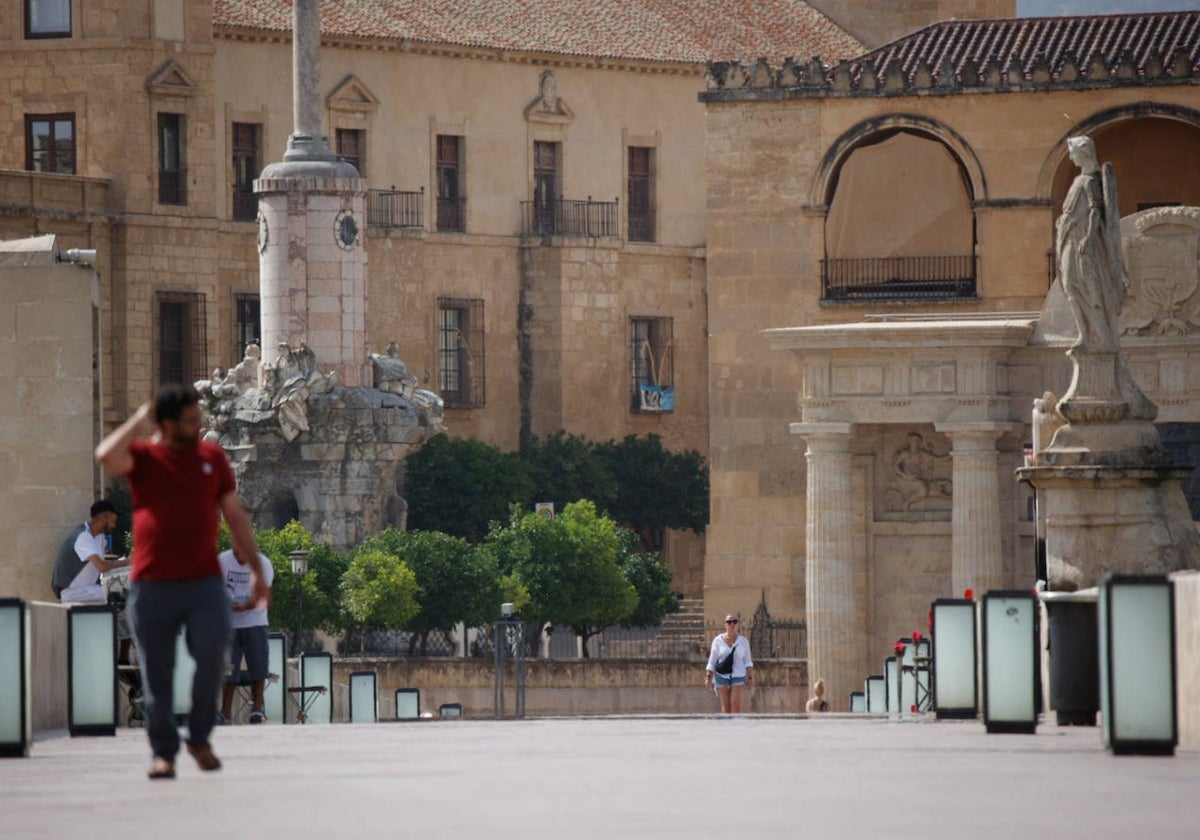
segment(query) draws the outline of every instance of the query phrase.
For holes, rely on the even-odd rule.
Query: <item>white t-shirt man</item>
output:
[[[218,555],[223,578],[232,606],[247,604],[251,601],[251,581],[252,571],[249,565],[241,564],[232,550],[225,550]],[[232,628],[237,629],[268,625],[268,612],[265,606],[245,610],[233,610],[232,615]],[[274,574],[273,567],[268,557],[260,552],[259,558],[265,583],[269,587],[273,584]]]
[[[101,571],[89,560],[93,555],[103,559],[106,554],[106,533],[92,534],[86,523],[74,542],[74,551],[82,565],[69,585],[61,591],[60,598],[63,602],[102,602],[106,600],[103,588],[99,581]]]

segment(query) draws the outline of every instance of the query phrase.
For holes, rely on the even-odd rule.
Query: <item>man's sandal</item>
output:
[[[187,750],[194,759],[201,770],[206,771],[215,771],[221,769],[221,762],[214,754],[210,745],[206,744],[196,745],[187,743]]]
[[[176,775],[175,770],[174,761],[156,756],[153,760],[147,774],[149,779],[153,780],[164,779],[174,779]]]

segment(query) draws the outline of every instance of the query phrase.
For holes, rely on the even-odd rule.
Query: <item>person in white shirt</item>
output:
[[[251,584],[252,571],[249,565],[241,563],[231,549],[218,554],[223,580],[230,598],[232,633],[229,659],[231,668],[223,689],[220,722],[226,723],[232,718],[232,701],[237,686],[243,683],[243,657],[245,661],[245,676],[251,688],[252,708],[249,719],[250,724],[266,723],[266,717],[263,708],[264,685],[269,673],[268,632],[268,608],[253,597]],[[259,552],[263,580],[269,588],[273,583],[274,571],[269,558]]]
[[[105,593],[100,581],[101,573],[126,565],[124,560],[112,562],[106,560],[106,537],[113,532],[117,523],[117,511],[112,503],[102,499],[91,505],[88,521],[75,529],[66,537],[60,546],[52,576],[51,587],[62,602],[105,602]]]
[[[706,667],[705,686],[716,689],[723,713],[740,714],[743,696],[746,689],[753,687],[754,681],[753,670],[754,666],[750,651],[749,638],[739,635],[739,615],[730,612],[725,619],[725,632],[714,637]]]

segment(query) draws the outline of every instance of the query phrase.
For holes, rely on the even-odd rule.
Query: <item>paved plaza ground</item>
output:
[[[1115,757],[1103,750],[1095,728],[1060,728],[1043,722],[1037,735],[987,735],[979,722],[897,722],[846,716],[745,718],[697,717],[429,721],[364,725],[233,727],[218,729],[213,745],[227,766],[219,773],[203,774],[182,754],[176,781],[146,781],[147,747],[142,730],[121,729],[115,738],[70,738],[64,733],[41,733],[28,759],[0,759],[0,838],[267,838],[274,840],[365,838],[960,838],[1200,838],[1200,752],[1180,752],[1173,758]]]

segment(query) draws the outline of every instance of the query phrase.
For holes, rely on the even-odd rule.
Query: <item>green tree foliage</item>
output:
[[[672,572],[656,552],[649,553],[640,551],[640,541],[637,535],[627,529],[620,529],[621,547],[617,561],[626,579],[634,588],[637,594],[637,604],[633,612],[619,622],[624,627],[657,627],[666,615],[679,611],[679,596],[671,590]]]
[[[324,543],[317,542],[299,522],[293,520],[281,529],[268,529],[255,532],[259,550],[270,559],[275,572],[271,603],[268,614],[271,627],[292,630],[298,621],[298,587],[303,586],[303,617],[305,626],[319,628],[331,633],[340,633],[347,625],[347,618],[342,608],[340,583],[349,563],[347,556]],[[290,553],[300,549],[309,551],[309,569],[301,581],[291,571]]]
[[[631,435],[619,442],[611,441],[597,447],[597,455],[605,461],[616,482],[617,494],[606,506],[608,512],[619,523],[636,531],[647,548],[660,548],[663,528],[688,529],[700,534],[709,522],[709,479],[703,456],[694,450],[675,454],[665,449],[659,436],[651,434],[644,438]]]
[[[559,431],[545,438],[532,437],[522,448],[520,455],[526,464],[533,486],[533,501],[553,501],[556,510],[562,510],[567,504],[583,499],[591,499],[602,511],[617,494],[616,482],[605,461],[597,456],[596,444],[582,437]]]
[[[547,624],[569,625],[577,632],[616,623],[631,615],[637,604],[637,593],[625,578],[616,562],[620,544],[615,523],[609,518],[598,514],[592,501],[583,500],[568,505],[553,519],[537,513],[523,513],[514,508],[508,526],[496,526],[489,532],[487,544],[498,560],[502,573],[515,575],[528,592],[529,600],[521,613],[531,626],[530,645],[534,646]]]
[[[449,631],[460,621],[471,627],[491,622],[499,613],[499,606],[504,596],[495,558],[491,553],[478,550],[463,539],[439,532],[401,531],[390,528],[361,544],[359,551],[379,551],[400,557],[415,575],[420,612],[403,628],[414,632],[408,653],[413,654],[418,644],[421,656],[426,654],[428,633],[436,629]]]
[[[417,580],[415,575],[399,557],[377,549],[357,550],[341,581],[341,589],[345,611],[351,620],[362,628],[364,649],[368,628],[391,630],[402,629],[417,616],[420,608],[417,598]]]
[[[503,521],[511,504],[528,505],[532,497],[533,486],[524,463],[517,454],[505,454],[495,447],[475,440],[440,435],[433,438],[407,458],[405,496],[408,505],[408,526],[410,530],[439,531],[476,542],[484,537],[491,521]]]

